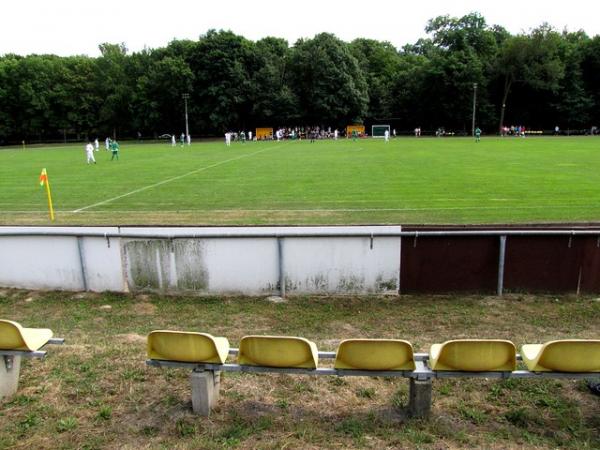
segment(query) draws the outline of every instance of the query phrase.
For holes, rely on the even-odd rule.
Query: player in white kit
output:
[[[94,148],[91,142],[87,142],[89,143],[85,146],[85,148],[87,159],[87,164],[90,164],[90,162],[96,163],[93,153],[94,153]]]

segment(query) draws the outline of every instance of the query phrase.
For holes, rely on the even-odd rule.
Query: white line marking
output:
[[[270,147],[248,154],[226,160],[188,172],[184,174],[161,181],[129,192],[103,201],[71,211],[74,213],[78,213],[91,208],[109,203],[122,198],[168,183],[172,182],[203,171],[234,161],[250,157],[263,152],[281,147],[281,145],[278,146]]]

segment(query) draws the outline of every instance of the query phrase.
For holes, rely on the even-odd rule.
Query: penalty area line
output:
[[[253,156],[269,150],[272,150],[281,147],[281,146],[270,147],[248,154],[215,163],[171,178],[149,185],[134,190],[109,199],[86,206],[72,211],[72,213],[77,213],[99,206],[115,201],[128,196],[132,195],[169,183],[212,168],[235,161]]]

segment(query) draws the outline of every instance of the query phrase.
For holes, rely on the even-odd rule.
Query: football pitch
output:
[[[144,144],[121,142],[120,161],[110,161],[110,153],[101,148],[96,154],[97,165],[86,165],[83,144],[77,145],[0,149],[0,224],[49,224],[45,193],[37,181],[41,168],[47,168],[51,184],[57,224],[230,224],[449,224],[589,222],[600,221],[600,140],[593,137],[557,137],[499,138],[489,137],[476,144],[471,138],[397,138],[387,144],[381,139],[322,141],[298,141],[233,143],[229,148],[221,140],[201,142],[182,148],[163,143]]]

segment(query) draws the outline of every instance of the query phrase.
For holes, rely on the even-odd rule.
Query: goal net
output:
[[[388,135],[389,135],[390,129],[390,125],[372,125],[372,137],[375,138],[383,138],[385,135],[385,131],[388,131]]]

